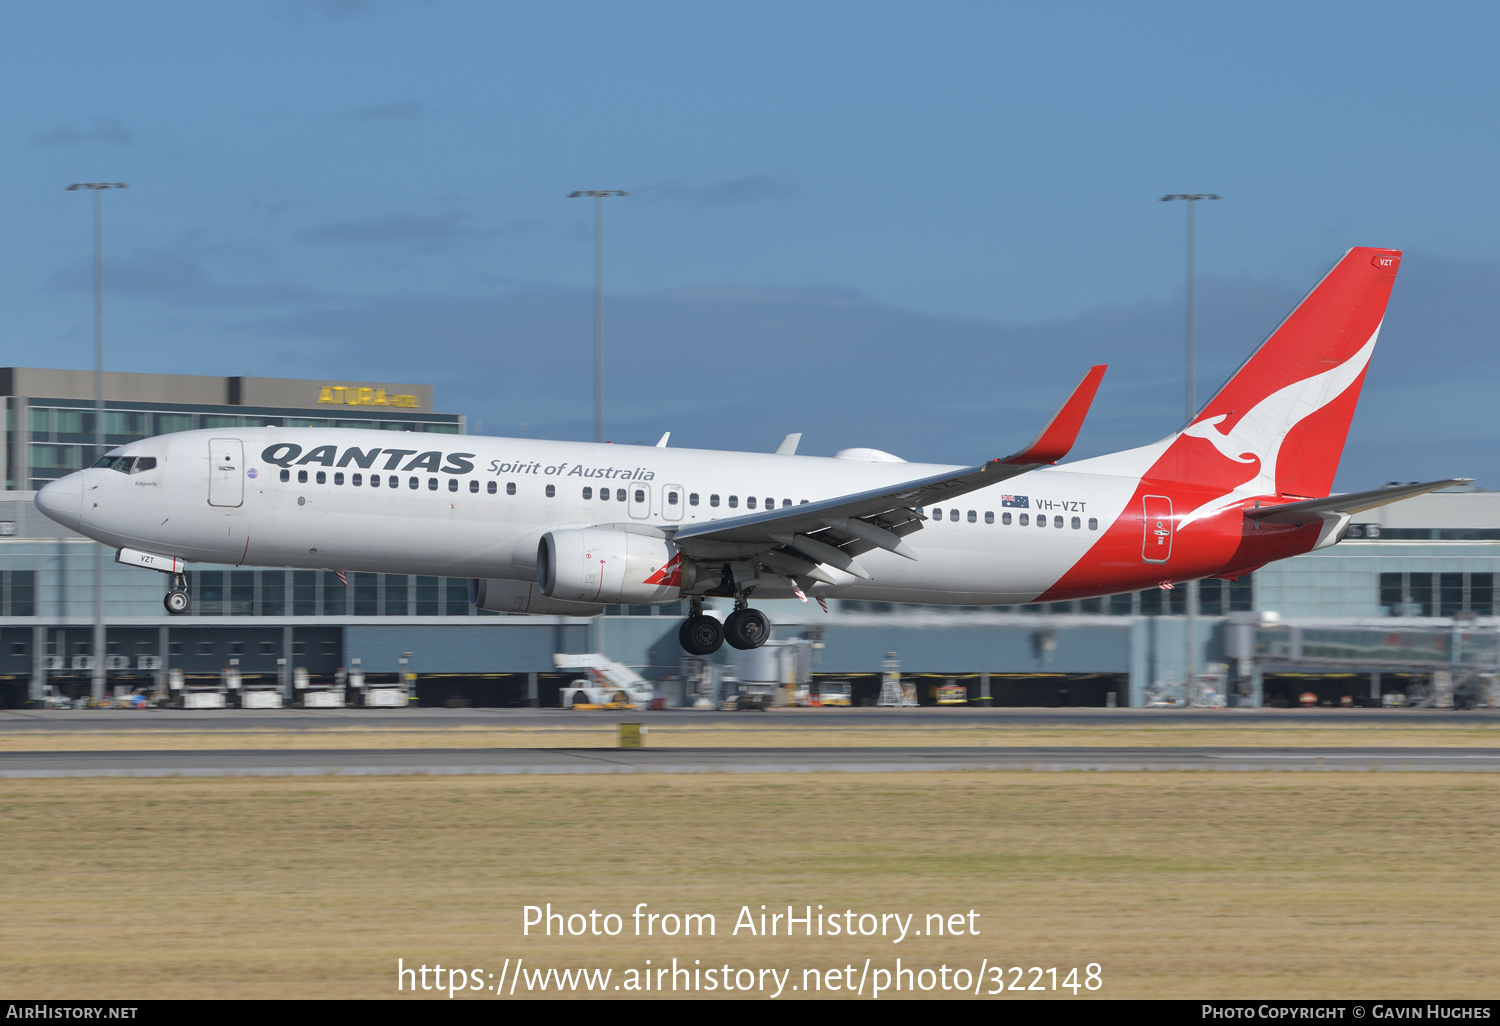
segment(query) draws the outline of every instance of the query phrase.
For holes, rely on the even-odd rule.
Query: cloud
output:
[[[115,118],[108,115],[100,115],[93,118],[88,127],[78,128],[66,125],[58,126],[32,136],[32,144],[40,146],[64,146],[88,144],[99,144],[127,146],[133,142],[132,133]]]
[[[360,106],[346,116],[353,120],[393,121],[404,120],[418,120],[428,115],[428,109],[422,101],[414,100],[405,100]]]
[[[103,278],[107,292],[111,297],[143,298],[166,302],[176,307],[202,307],[294,305],[304,308],[328,297],[303,286],[272,281],[237,281],[226,283],[209,273],[209,267],[226,263],[223,253],[209,251],[190,244],[183,244],[173,248],[137,249],[125,257],[106,259],[103,269]],[[59,291],[83,291],[92,289],[92,268],[87,262],[79,262],[60,269],[51,275],[48,286]]]
[[[429,252],[465,239],[490,237],[513,234],[530,230],[540,226],[540,222],[518,220],[506,223],[494,228],[482,229],[474,227],[470,215],[456,213],[429,215],[398,215],[331,222],[308,229],[300,234],[302,239],[313,242],[357,247],[394,246]]]
[[[671,179],[652,185],[642,186],[632,191],[642,198],[710,205],[732,205],[793,199],[797,194],[796,184],[784,177],[770,176],[761,174],[697,186],[679,179]]]

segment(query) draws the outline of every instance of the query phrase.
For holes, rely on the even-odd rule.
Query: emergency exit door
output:
[[[1162,496],[1143,496],[1144,524],[1143,561],[1149,563],[1165,563],[1170,557],[1173,533],[1172,507],[1170,498]]]
[[[244,474],[243,446],[241,440],[217,438],[209,440],[210,458],[209,505],[224,507],[240,507],[243,502]]]

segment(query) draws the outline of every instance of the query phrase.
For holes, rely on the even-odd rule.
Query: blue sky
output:
[[[431,381],[442,409],[469,413],[488,433],[591,437],[590,207],[572,189],[627,189],[607,210],[608,437],[768,450],[788,431],[805,431],[804,453],[871,444],[913,459],[960,462],[998,455],[1023,442],[1090,362],[1112,364],[1079,452],[1098,452],[1152,440],[1181,421],[1183,209],[1157,201],[1167,191],[1215,191],[1225,199],[1199,209],[1200,395],[1232,369],[1343,250],[1353,245],[1399,246],[1408,252],[1338,482],[1344,489],[1458,474],[1500,487],[1490,395],[1500,383],[1498,215],[1489,191],[1499,138],[1490,46],[1500,19],[1494,6],[1389,4],[535,3],[381,0],[57,3],[1,7],[0,320],[8,365],[90,366],[88,200],[62,187],[80,180],[127,181],[131,190],[106,196],[109,365],[114,369]]]

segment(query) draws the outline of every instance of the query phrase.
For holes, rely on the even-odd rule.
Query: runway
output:
[[[624,750],[607,748],[407,749],[256,749],[0,753],[0,778],[444,775],[543,775],[679,773],[788,773],[982,771],[1295,771],[1500,772],[1500,748],[1240,748],[996,747],[903,748],[698,748]]]
[[[725,712],[676,709],[652,712],[622,712],[519,708],[471,708],[216,710],[149,709],[143,710],[0,710],[0,735],[38,731],[188,728],[198,730],[322,730],[350,727],[421,729],[452,727],[539,727],[601,726],[611,723],[734,725],[738,728],[921,726],[942,725],[1060,727],[1072,726],[1259,725],[1488,725],[1500,722],[1500,709],[1452,710],[1422,709],[1165,709],[928,707],[924,708],[861,708],[779,709],[768,712]]]

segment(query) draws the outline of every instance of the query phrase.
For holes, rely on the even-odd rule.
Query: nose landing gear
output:
[[[175,615],[184,613],[189,609],[191,602],[184,577],[175,573],[172,577],[172,586],[163,599],[164,606],[168,613]]]

